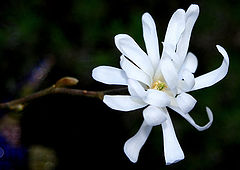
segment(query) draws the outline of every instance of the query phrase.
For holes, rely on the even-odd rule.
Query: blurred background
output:
[[[164,162],[162,132],[160,126],[154,127],[140,154],[137,164],[132,164],[124,154],[123,149],[124,142],[136,133],[142,122],[142,110],[127,112],[120,112],[109,109],[103,102],[97,99],[64,95],[50,95],[33,101],[19,112],[0,110],[0,169],[11,169],[50,170],[103,168],[120,169],[222,169],[238,166],[240,146],[240,111],[238,95],[240,91],[239,67],[240,59],[240,1],[236,0],[186,1],[172,0],[121,0],[117,1],[105,0],[70,0],[66,1],[28,0],[11,0],[0,2],[0,102],[4,102],[27,95],[50,86],[63,76],[71,76],[79,79],[79,84],[73,88],[92,90],[105,90],[119,87],[105,85],[94,81],[91,76],[91,72],[94,67],[101,65],[107,65],[119,67],[119,59],[120,53],[114,45],[114,35],[121,33],[128,33],[145,50],[142,34],[142,28],[141,17],[144,12],[149,12],[153,17],[156,23],[159,41],[163,41],[168,22],[172,14],[179,8],[187,9],[191,3],[197,3],[200,7],[200,15],[193,30],[189,50],[198,57],[199,65],[195,77],[219,67],[222,61],[222,57],[215,47],[216,44],[222,45],[228,52],[230,59],[230,66],[228,75],[220,82],[212,87],[190,93],[199,101],[191,114],[198,124],[203,125],[208,122],[205,106],[211,107],[214,115],[214,122],[208,130],[199,132],[175,112],[170,111],[176,133],[185,155],[185,160],[167,167]]]

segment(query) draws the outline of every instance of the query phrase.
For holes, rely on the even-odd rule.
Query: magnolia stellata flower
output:
[[[143,111],[144,120],[138,132],[124,144],[124,152],[132,162],[136,162],[138,158],[139,152],[149,135],[153,126],[161,125],[163,131],[164,151],[166,164],[174,163],[184,159],[184,154],[177,139],[174,129],[167,107],[172,109],[178,113],[199,131],[209,128],[213,120],[213,116],[211,111],[207,106],[206,109],[208,115],[209,121],[205,126],[200,126],[196,124],[189,114],[197,102],[188,92],[211,86],[224,78],[227,73],[229,64],[229,59],[227,54],[223,47],[217,45],[217,50],[222,54],[223,58],[221,66],[215,70],[201,76],[195,78],[193,74],[196,70],[198,63],[196,56],[188,50],[191,32],[195,22],[199,14],[199,7],[196,5],[191,5],[186,12],[182,9],[178,9],[172,16],[169,22],[163,43],[163,50],[160,58],[158,40],[155,23],[153,19],[149,13],[144,13],[142,17],[143,35],[147,53],[145,53],[129,35],[121,34],[115,36],[115,43],[117,47],[122,54],[120,58],[120,63],[121,69],[108,66],[99,66],[93,70],[92,75],[94,79],[106,84],[119,85],[124,85],[128,86],[129,95],[105,95],[103,101],[108,106],[113,109],[123,111],[129,111],[141,108],[146,107]]]

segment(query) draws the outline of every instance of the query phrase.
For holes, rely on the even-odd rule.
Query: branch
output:
[[[126,88],[122,88],[109,90],[101,91],[92,91],[76,89],[65,88],[65,86],[70,86],[74,85],[78,83],[78,80],[74,78],[68,77],[64,77],[56,82],[56,84],[55,84],[50,87],[45,89],[29,95],[21,98],[9,101],[4,103],[0,103],[0,109],[20,110],[24,109],[24,105],[32,101],[41,97],[46,96],[52,94],[64,94],[78,96],[84,96],[89,97],[98,98],[101,100],[103,100],[104,95],[108,94],[112,94],[117,92],[122,93],[126,92]]]

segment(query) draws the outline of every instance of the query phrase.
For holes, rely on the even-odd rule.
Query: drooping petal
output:
[[[185,28],[185,11],[182,9],[178,9],[172,16],[169,22],[166,33],[164,41],[165,43],[169,44],[175,49],[181,35]]]
[[[153,76],[154,72],[152,64],[148,56],[129,35],[123,34],[119,34],[115,36],[115,43],[117,47],[122,54],[128,58],[135,64],[140,68],[147,74],[151,77]]]
[[[218,50],[222,55],[223,57],[223,61],[220,67],[215,70],[214,70],[210,72],[200,76],[196,78],[195,79],[195,84],[191,91],[196,90],[207,87],[211,86],[223,79],[226,75],[228,71],[229,63],[229,58],[227,53],[224,48],[218,45],[216,46]]]
[[[178,162],[179,161],[183,159],[184,159],[184,154],[179,143],[177,139],[173,125],[169,114],[166,108],[164,108],[166,114],[167,120],[161,124],[162,126],[163,133],[164,147],[164,152],[165,160],[167,165]]]
[[[180,94],[176,97],[176,101],[179,107],[183,112],[183,113],[187,113],[191,111],[194,107],[197,101],[190,95],[186,93],[182,93]]]
[[[188,114],[184,113],[183,112],[180,108],[172,106],[169,106],[170,108],[178,113],[183,117],[194,127],[199,131],[202,131],[208,129],[211,125],[213,121],[213,115],[211,110],[207,107],[206,106],[206,110],[209,120],[209,121],[206,125],[202,126],[197,125],[190,115],[187,113]]]
[[[151,131],[152,127],[153,126],[149,126],[144,120],[139,130],[133,137],[126,141],[126,142],[124,146],[124,151],[127,156],[133,163],[137,162],[138,158],[138,157],[140,150],[146,141]]]
[[[146,47],[147,53],[151,60],[152,64],[155,70],[158,64],[160,59],[159,52],[158,36],[157,35],[156,27],[155,23],[153,19],[149,13],[144,13],[142,17],[143,35]]]
[[[176,51],[179,56],[182,64],[186,55],[188,50],[190,38],[193,27],[198,17],[199,13],[199,9],[198,5],[190,5],[190,6],[186,12],[186,23],[184,32],[183,32],[181,37],[178,43],[177,47],[177,51]]]
[[[181,91],[185,92],[192,91],[190,90],[194,87],[195,83],[194,75],[188,70],[184,70],[181,74],[179,78],[180,79],[178,83],[178,87]]]
[[[170,105],[170,100],[169,96],[165,92],[153,89],[148,89],[146,95],[144,99],[143,97],[144,102],[145,102],[151,105],[159,107],[166,107],[169,103]]]
[[[125,73],[122,69],[114,68],[116,67],[104,66],[101,66],[94,68],[92,72],[92,76],[95,80],[106,84],[119,85],[127,85],[127,77]]]
[[[148,125],[152,126],[156,126],[161,124],[162,123],[167,120],[167,118],[164,111],[160,108],[153,106],[149,105],[151,106],[149,106],[143,110],[143,115],[144,119]]]
[[[125,111],[129,111],[138,109],[146,106],[147,104],[143,102],[140,98],[127,95],[104,95],[103,101],[106,105],[115,110]]]
[[[145,90],[141,84],[137,81],[133,79],[128,79],[128,88],[129,92],[131,95],[132,96],[136,96],[142,98],[144,98],[145,97],[147,92]]]
[[[121,56],[120,64],[122,68],[125,72],[128,78],[134,79],[139,81],[149,86],[150,88],[150,86],[152,82],[151,83],[151,78],[144,72],[135,65],[133,63],[123,56]]]
[[[197,58],[193,53],[189,52],[186,57],[181,69],[182,69],[180,72],[181,75],[181,71],[183,70],[187,70],[192,73],[195,73],[196,70],[198,65],[198,61]]]

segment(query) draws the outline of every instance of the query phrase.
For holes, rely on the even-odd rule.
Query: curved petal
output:
[[[196,90],[207,87],[211,86],[223,79],[226,75],[228,71],[229,63],[229,58],[227,53],[224,48],[218,45],[216,46],[218,50],[222,55],[223,57],[223,61],[220,67],[215,70],[212,71],[196,78],[195,79],[195,84],[191,91]]]
[[[125,145],[124,146],[124,151],[127,156],[133,163],[137,162],[138,158],[138,157],[140,150],[146,141],[151,131],[152,127],[153,126],[150,126],[144,121],[141,126],[139,130],[133,137],[126,141]]]
[[[123,34],[119,34],[115,36],[115,43],[117,47],[122,54],[128,58],[135,64],[140,68],[147,74],[152,78],[154,72],[152,64],[148,56],[129,35]]]
[[[151,60],[152,64],[154,68],[155,70],[158,64],[160,59],[159,53],[159,49],[158,38],[155,23],[153,19],[149,13],[144,13],[142,17],[143,35],[146,47],[147,53],[149,57]]]
[[[176,101],[179,107],[183,112],[183,113],[187,113],[191,111],[194,107],[197,101],[190,95],[186,93],[182,93],[180,94],[176,97]]]
[[[137,81],[133,79],[128,79],[128,88],[129,92],[131,95],[132,96],[136,96],[142,98],[144,98],[145,97],[147,92],[145,90],[141,84]]]
[[[164,152],[166,164],[167,165],[178,162],[179,161],[183,159],[184,159],[184,154],[178,141],[176,136],[172,122],[169,114],[166,108],[164,108],[166,114],[167,120],[161,124],[162,126],[163,133],[164,147]]]
[[[148,125],[152,126],[156,126],[161,124],[162,123],[167,120],[167,117],[165,116],[165,112],[160,108],[153,106],[149,106],[143,110],[143,115],[144,119]]]
[[[125,73],[122,69],[114,68],[116,67],[104,66],[100,66],[95,68],[92,70],[92,76],[95,80],[106,84],[121,85],[127,85],[127,77]]]
[[[187,112],[187,114],[182,112],[180,108],[172,106],[169,106],[170,108],[178,113],[183,117],[194,127],[199,131],[202,131],[208,129],[211,125],[213,121],[213,114],[211,110],[207,107],[206,106],[206,110],[209,120],[209,121],[206,125],[202,126],[197,125],[190,115]]]
[[[120,64],[122,69],[124,70],[128,78],[134,79],[139,81],[149,86],[150,88],[151,84],[151,80],[149,76],[135,65],[133,63],[123,56],[121,56]]]
[[[198,65],[198,61],[197,58],[193,53],[189,52],[187,55],[185,60],[182,66],[181,70],[187,70],[192,73],[195,73],[196,70]]]
[[[180,79],[182,80],[179,80],[178,87],[180,89],[184,92],[185,92],[192,91],[190,90],[194,87],[195,81],[194,76],[190,71],[186,70],[184,70],[180,76]]]
[[[177,51],[176,51],[179,56],[182,64],[186,55],[188,50],[190,38],[193,27],[198,17],[199,13],[199,9],[198,5],[190,5],[190,6],[186,12],[186,23],[184,32],[183,32],[181,37],[178,43],[177,47]]]
[[[140,98],[127,95],[104,95],[103,101],[106,105],[115,110],[125,111],[129,111],[138,109],[146,106],[147,104],[143,102]]]
[[[165,37],[164,42],[171,45],[175,49],[181,35],[185,28],[185,11],[182,9],[178,9],[172,16],[169,22]]]
[[[148,89],[146,95],[144,99],[143,97],[144,102],[145,102],[151,105],[159,107],[164,107],[170,104],[170,99],[168,95],[164,92],[158,90],[152,89]]]

